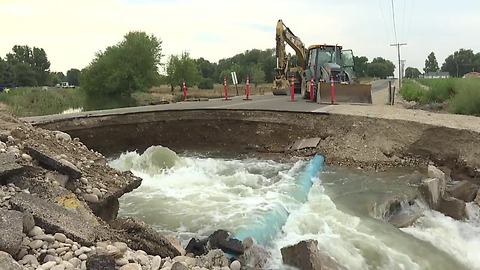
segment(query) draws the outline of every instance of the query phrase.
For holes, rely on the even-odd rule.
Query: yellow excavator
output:
[[[371,85],[357,83],[354,71],[353,50],[344,50],[340,45],[313,45],[306,48],[303,42],[284,24],[282,20],[278,20],[276,28],[276,58],[277,64],[275,70],[274,88],[273,95],[285,95],[291,91],[291,80],[294,79],[294,87],[295,93],[300,94],[305,98],[310,98],[311,81],[313,81],[314,99],[320,103],[331,103],[331,86],[333,81],[335,92],[335,101],[338,103],[372,103]],[[295,51],[296,57],[296,64],[292,64],[292,58],[286,52],[286,43]]]

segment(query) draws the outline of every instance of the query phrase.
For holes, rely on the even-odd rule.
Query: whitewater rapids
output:
[[[469,204],[473,219],[463,222],[456,221],[437,212],[429,210],[412,226],[401,230],[369,215],[368,206],[379,197],[396,192],[410,192],[415,188],[412,184],[414,177],[410,172],[398,171],[385,174],[370,174],[363,171],[328,167],[317,176],[304,201],[295,199],[293,195],[298,189],[295,181],[302,173],[309,162],[303,160],[287,162],[251,159],[220,159],[195,156],[179,156],[168,148],[153,145],[142,154],[129,152],[110,162],[110,166],[123,171],[129,170],[143,179],[142,185],[134,191],[123,196],[120,201],[120,215],[140,218],[161,232],[176,234],[186,243],[191,237],[204,237],[218,229],[225,229],[235,233],[247,230],[253,224],[260,222],[272,222],[265,217],[274,210],[285,216],[278,229],[266,240],[265,247],[271,251],[272,257],[269,268],[282,269],[280,248],[307,239],[316,239],[319,243],[319,248],[348,269],[480,269],[480,258],[477,254],[480,249],[480,219],[473,214],[479,211],[478,207]]]

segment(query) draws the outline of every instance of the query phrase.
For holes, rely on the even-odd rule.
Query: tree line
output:
[[[462,77],[466,74],[473,71],[480,71],[480,52],[476,53],[470,49],[459,49],[447,57],[440,68],[434,52],[432,52],[427,56],[423,70],[425,73],[442,71],[444,72],[448,72],[451,77]],[[417,68],[409,67],[405,70],[405,77],[410,78],[418,78],[422,73]]]
[[[53,86],[61,82],[66,81],[73,85],[79,85],[81,72],[77,69],[72,69],[68,70],[66,75],[62,72],[50,72],[50,62],[44,49],[35,47],[32,48],[26,45],[14,45],[11,52],[6,54],[5,58],[0,57],[0,86],[8,87],[23,86]]]
[[[269,83],[274,81],[276,61],[274,48],[262,50],[256,49],[248,50],[228,58],[221,59],[217,62],[211,62],[203,58],[192,58],[188,52],[184,52],[179,55],[172,55],[166,58],[162,53],[162,41],[153,35],[149,35],[144,32],[128,32],[121,41],[97,53],[89,65],[83,69],[71,69],[66,73],[50,71],[50,63],[44,50],[40,48],[16,45],[4,59],[0,58],[0,85],[13,86],[33,86],[54,85],[65,80],[74,85],[80,85],[90,95],[128,95],[135,91],[143,91],[160,84],[168,84],[173,91],[175,87],[181,87],[184,80],[189,87],[195,85],[203,89],[211,89],[215,83],[222,83],[225,77],[231,82],[230,72],[235,71],[239,82],[244,82],[248,76],[252,84]],[[393,75],[395,66],[392,62],[381,57],[377,57],[371,60],[364,56],[354,57],[356,77],[372,77],[385,78]],[[457,56],[456,61],[461,57]]]
[[[392,62],[381,57],[375,57],[370,63],[367,57],[363,56],[354,56],[354,70],[357,77],[371,77],[382,78],[384,79],[394,74],[395,66]]]
[[[232,57],[219,60],[218,63],[211,62],[203,58],[194,59],[190,57],[189,53],[184,52],[180,55],[173,55],[169,57],[165,68],[166,74],[161,79],[163,83],[168,83],[173,91],[175,86],[182,86],[184,79],[188,85],[197,85],[201,88],[206,89],[212,89],[214,83],[223,83],[225,77],[230,81],[230,72],[235,71],[239,82],[245,82],[248,76],[252,83],[257,84],[267,82],[273,82],[274,77],[275,59],[275,53],[274,49],[268,49],[264,50],[252,49],[236,55]]]

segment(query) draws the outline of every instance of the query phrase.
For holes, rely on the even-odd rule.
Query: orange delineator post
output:
[[[225,99],[223,100],[231,100],[228,96],[228,91],[227,80],[225,76],[224,79],[224,93]]]
[[[313,78],[311,78],[310,83],[310,101],[313,102],[314,100],[314,82]]]
[[[186,101],[187,95],[187,91],[186,82],[184,79],[183,86],[183,95],[184,101]]]
[[[291,80],[291,100],[292,102],[295,101],[294,88],[294,77],[292,77]]]
[[[335,86],[334,81],[332,76],[331,78],[331,104],[335,104],[336,103],[335,92]]]

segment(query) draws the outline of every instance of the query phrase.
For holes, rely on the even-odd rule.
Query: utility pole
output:
[[[396,43],[394,44],[389,45],[391,46],[395,46],[397,47],[398,59],[398,64],[399,82],[399,89],[401,89],[402,81],[402,68],[401,61],[400,47],[403,46],[407,45],[407,43]]]

